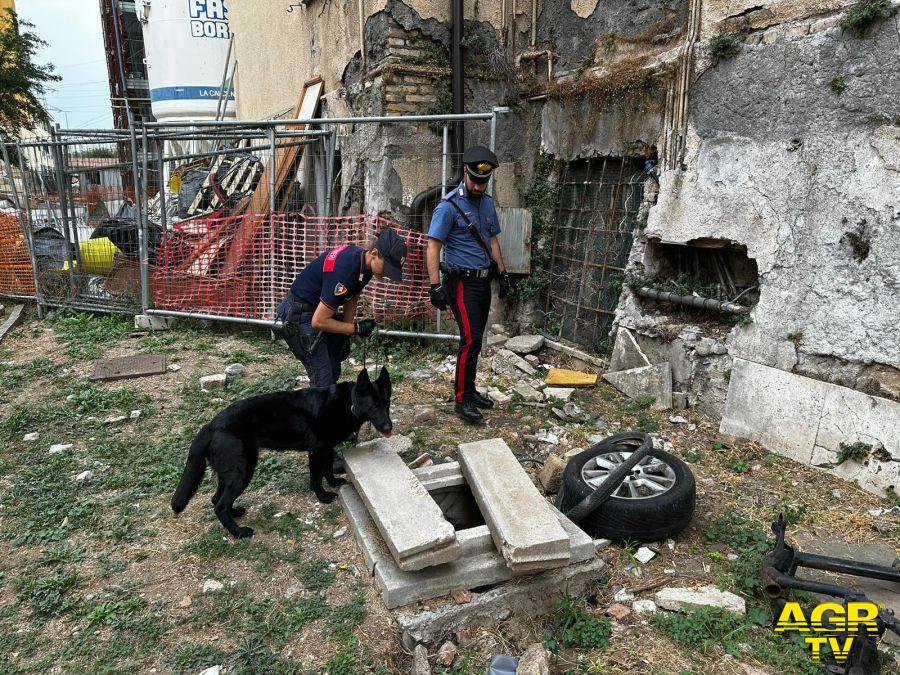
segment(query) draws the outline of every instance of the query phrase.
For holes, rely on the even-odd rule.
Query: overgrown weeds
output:
[[[891,5],[890,0],[857,0],[849,9],[841,23],[842,27],[852,30],[862,36],[867,35],[873,26],[883,20],[892,17],[896,11]]]

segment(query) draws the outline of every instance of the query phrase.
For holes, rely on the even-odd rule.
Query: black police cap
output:
[[[499,164],[499,160],[493,151],[483,146],[472,146],[465,151],[463,155],[462,162],[466,166],[469,173],[473,178],[478,178],[487,179],[491,173]]]

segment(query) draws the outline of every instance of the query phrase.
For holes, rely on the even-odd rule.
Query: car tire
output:
[[[634,498],[617,495],[625,490],[621,487],[595,511],[577,525],[593,537],[625,542],[650,542],[659,541],[673,536],[687,527],[694,513],[696,493],[695,479],[688,465],[677,457],[661,450],[651,450],[647,459],[640,463],[666,464],[665,481],[672,484],[665,491],[655,495]],[[588,483],[583,473],[584,469],[598,466],[594,458],[617,452],[634,452],[638,446],[635,435],[624,434],[612,437],[573,457],[564,470],[562,486],[555,505],[564,514],[597,489]]]

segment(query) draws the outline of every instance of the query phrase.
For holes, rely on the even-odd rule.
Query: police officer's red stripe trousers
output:
[[[450,306],[460,330],[460,342],[454,386],[455,398],[458,403],[469,402],[475,391],[475,377],[491,300],[491,287],[489,279],[448,277],[444,280],[450,299]]]

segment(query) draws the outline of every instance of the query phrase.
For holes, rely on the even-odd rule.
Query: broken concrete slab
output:
[[[486,338],[486,344],[488,347],[492,347],[505,344],[509,338],[506,334],[489,334]]]
[[[890,486],[900,484],[900,403],[841,386],[806,377],[735,357],[733,364],[725,412],[720,427],[720,432],[757,441],[769,450],[811,466],[821,465],[839,477],[857,482],[863,489],[883,495]],[[838,466],[832,466],[842,443],[851,444],[859,441],[884,446],[879,458],[871,455],[864,463],[846,462]]]
[[[520,376],[520,372],[530,375],[534,375],[537,371],[528,362],[518,355],[506,349],[499,349],[492,360],[492,369],[495,373],[518,379]]]
[[[17,323],[21,317],[24,309],[24,305],[17,305],[12,308],[7,318],[0,327],[0,340],[2,340],[5,336],[13,327]]]
[[[512,400],[511,397],[496,389],[493,389],[488,392],[488,397],[498,405],[504,405],[508,403]]]
[[[143,331],[156,331],[169,330],[174,323],[175,318],[142,314],[134,316],[134,326],[136,330]]]
[[[669,362],[655,365],[615,372],[608,372],[603,375],[604,379],[621,392],[632,398],[643,396],[652,396],[654,401],[651,407],[655,409],[668,409],[672,407],[672,386],[671,367]]]
[[[521,571],[544,569],[568,564],[570,556],[568,537],[551,510],[503,439],[498,438],[461,444],[459,448],[459,459],[462,471],[479,506],[496,544],[512,570]]]
[[[435,610],[424,612],[405,612],[398,615],[397,622],[402,631],[404,645],[410,646],[419,643],[433,643],[461,629],[482,626],[494,626],[513,615],[521,620],[549,612],[563,595],[579,595],[594,583],[605,566],[603,559],[594,558],[589,561],[542,573],[521,581],[513,586],[503,586],[481,593],[473,593],[472,602],[464,605],[448,604]]]
[[[544,398],[543,394],[535,388],[524,382],[520,382],[513,388],[513,392],[520,396],[524,401],[531,402],[542,402]]]
[[[545,340],[544,346],[589,364],[602,368],[606,368],[606,362],[602,359],[587,353],[583,351],[565,344],[547,339]]]
[[[592,387],[596,385],[598,378],[597,374],[573,370],[552,368],[548,371],[544,381],[548,386],[565,387]]]
[[[378,437],[371,440],[360,443],[355,447],[363,449],[375,449],[376,447],[380,450],[390,450],[399,455],[411,449],[413,441],[411,437],[401,434],[394,434],[388,438]]]
[[[408,572],[454,560],[459,557],[460,552],[453,526],[445,519],[439,507],[388,441],[377,438],[375,442],[352,448],[344,453],[347,474],[366,506],[400,568]]]
[[[574,392],[574,388],[556,387],[547,387],[543,390],[543,394],[547,401],[556,400],[566,402],[570,399]]]
[[[510,338],[505,344],[505,348],[519,355],[531,354],[538,351],[543,347],[544,339],[543,335],[521,335]]]
[[[742,615],[746,613],[746,603],[743,598],[727,591],[722,591],[714,586],[702,586],[694,588],[664,588],[657,592],[655,596],[656,604],[661,608],[674,611],[687,612],[696,607],[713,607],[722,609],[729,612]]]
[[[614,372],[649,366],[651,364],[649,360],[635,340],[630,330],[621,326],[618,330],[612,354],[610,360],[609,371]]]
[[[438,464],[413,470],[414,474],[428,491],[465,484],[465,479],[462,474],[460,466],[458,462],[452,461]]]

